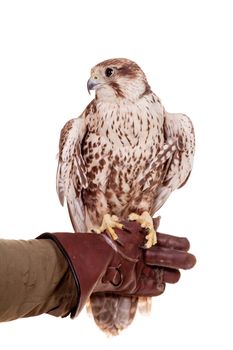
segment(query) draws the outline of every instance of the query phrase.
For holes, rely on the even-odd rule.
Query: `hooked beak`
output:
[[[90,90],[95,90],[98,85],[100,84],[98,80],[93,80],[95,79],[90,78],[87,83],[87,89],[89,94],[90,94]]]

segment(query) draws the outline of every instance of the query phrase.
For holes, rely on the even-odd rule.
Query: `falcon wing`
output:
[[[154,205],[153,212],[156,212],[164,203],[173,191],[183,186],[187,181],[192,169],[195,147],[195,138],[193,126],[191,121],[185,114],[177,114],[165,113],[164,130],[164,135],[165,143],[163,148],[160,152],[165,154],[161,159],[166,161],[163,166],[162,180],[157,190]],[[161,164],[157,163],[156,165],[157,169]],[[177,147],[171,146],[172,144]]]
[[[187,181],[192,169],[195,147],[195,138],[193,125],[190,119],[186,115],[182,114],[175,114],[167,113],[165,119],[164,127],[165,139],[170,139],[177,140],[177,150],[174,156],[164,180],[164,182],[171,181],[172,188],[174,190],[183,186]]]
[[[59,158],[57,172],[57,191],[60,202],[63,206],[66,199],[70,217],[73,227],[76,232],[86,232],[85,217],[85,210],[81,194],[83,189],[87,188],[88,184],[86,175],[85,164],[81,152],[81,147],[82,141],[86,133],[86,126],[84,116],[82,115],[79,117],[71,120],[66,123],[61,132],[59,146]]]

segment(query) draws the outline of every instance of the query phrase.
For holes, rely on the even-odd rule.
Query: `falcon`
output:
[[[184,114],[173,114],[166,111],[160,100],[152,91],[144,73],[136,63],[128,59],[121,58],[107,60],[96,65],[91,71],[91,76],[87,83],[88,91],[95,90],[95,97],[89,104],[80,116],[67,122],[61,131],[59,147],[59,157],[57,173],[57,192],[62,205],[66,202],[73,227],[76,232],[88,232],[92,230],[99,233],[106,230],[113,239],[117,239],[114,227],[121,227],[119,219],[137,220],[144,227],[148,230],[145,244],[147,249],[156,243],[156,233],[153,226],[152,216],[161,208],[172,192],[185,184],[192,169],[195,145],[194,129],[191,120]],[[138,298],[104,294],[97,297],[93,295],[90,300],[90,306],[96,323],[101,329],[110,334],[117,334],[132,322],[137,308]]]

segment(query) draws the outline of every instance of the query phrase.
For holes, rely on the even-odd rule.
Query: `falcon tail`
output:
[[[90,304],[89,311],[91,312],[98,327],[107,334],[113,336],[117,335],[131,324],[134,318],[137,309],[138,299],[137,297],[125,297],[118,295],[108,293],[104,294],[98,295],[97,294],[90,296]]]

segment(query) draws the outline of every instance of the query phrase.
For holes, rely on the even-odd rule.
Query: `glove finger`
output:
[[[144,251],[144,260],[147,265],[153,265],[170,268],[175,269],[190,269],[195,265],[196,261],[196,260],[195,256],[189,253],[182,251],[176,250],[172,250],[167,248],[159,247],[156,244],[155,246],[151,248]]]
[[[163,274],[163,280],[166,284],[167,283],[173,284],[178,282],[180,278],[180,271],[175,269],[171,269],[165,268]]]
[[[157,240],[158,240],[157,244],[164,247],[171,248],[179,250],[188,251],[190,247],[190,244],[187,238],[183,237],[178,237],[170,235],[157,232]]]
[[[157,267],[152,269],[148,267],[145,267],[143,273],[146,278],[143,278],[141,282],[140,288],[138,292],[139,295],[144,296],[157,296],[161,295],[164,291],[166,286],[166,283],[174,284],[174,283],[178,282],[179,278],[180,278],[180,274],[179,270],[166,268],[161,268]]]
[[[166,286],[164,280],[163,281],[164,275],[164,270],[165,269],[156,267],[151,268],[151,267],[145,265],[141,271],[141,275],[138,282],[136,286],[136,291],[134,291],[134,294],[138,296],[150,297],[157,296],[161,295],[164,291]]]

